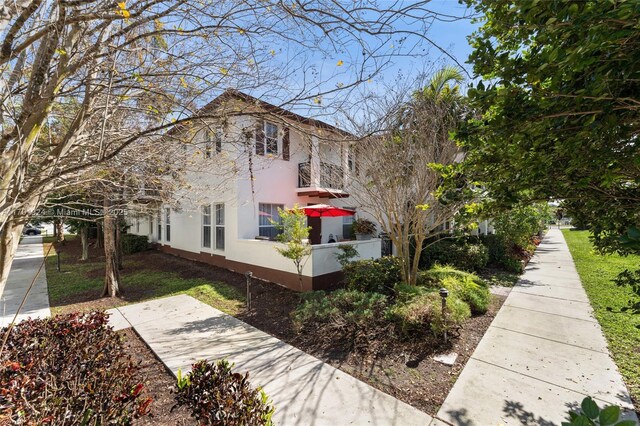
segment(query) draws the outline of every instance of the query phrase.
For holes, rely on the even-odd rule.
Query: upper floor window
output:
[[[207,129],[205,132],[204,150],[204,154],[206,158],[211,158],[214,152],[216,153],[220,153],[222,149],[222,132],[220,128],[214,131]]]
[[[266,154],[278,155],[278,126],[274,124],[269,122],[265,122],[265,134]]]
[[[276,124],[266,121],[259,121],[256,126],[256,155],[278,155],[278,127]]]

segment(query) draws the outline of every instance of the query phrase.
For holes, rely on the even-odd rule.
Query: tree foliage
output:
[[[450,136],[460,123],[466,112],[465,100],[458,90],[463,78],[459,71],[454,68],[447,67],[435,72],[423,87],[412,92],[410,99],[402,98],[393,104],[382,106],[382,118],[374,124],[378,127],[376,134],[355,144],[356,158],[359,166],[351,176],[354,186],[351,192],[358,204],[375,217],[392,241],[398,256],[402,261],[402,280],[415,285],[421,250],[413,250],[412,246],[421,248],[426,237],[445,231],[444,225],[465,203],[466,182],[457,166],[460,150]]]
[[[2,293],[23,225],[52,189],[60,190],[83,180],[86,169],[119,156],[123,150],[142,141],[154,141],[170,128],[192,120],[195,111],[224,88],[254,91],[271,98],[280,106],[299,105],[311,110],[321,95],[351,89],[375,76],[393,55],[407,53],[427,39],[422,36],[433,13],[425,7],[426,1],[392,4],[357,1],[346,6],[337,1],[291,2],[255,0],[223,1],[174,0],[137,0],[129,2],[18,0],[0,6],[0,289]],[[342,56],[333,71],[319,73],[316,59]],[[386,45],[396,38],[404,39],[390,52]],[[358,55],[344,54],[354,48]]]
[[[476,175],[498,202],[507,205],[520,201],[564,199],[571,214],[579,214],[594,231],[595,240],[601,248],[620,249],[617,237],[640,222],[640,146],[637,141],[640,128],[640,10],[634,1],[505,1],[467,0],[467,4],[486,17],[485,23],[470,39],[474,49],[471,58],[475,73],[483,79],[468,93],[479,115],[459,135],[469,153],[468,158]]]
[[[300,291],[303,291],[303,283],[302,272],[307,259],[311,253],[311,246],[309,242],[309,234],[311,227],[307,226],[307,219],[304,211],[297,204],[291,209],[282,209],[278,208],[278,212],[281,219],[281,224],[277,224],[278,228],[282,229],[282,233],[278,235],[278,241],[284,243],[286,247],[276,247],[276,250],[284,257],[293,261],[297,271],[299,280]]]

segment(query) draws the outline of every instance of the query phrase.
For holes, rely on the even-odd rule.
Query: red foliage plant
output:
[[[138,373],[138,367],[127,353],[121,337],[107,325],[107,314],[103,312],[75,313],[45,319],[28,320],[17,324],[11,332],[4,350],[0,355],[0,424],[3,419],[22,424],[80,425],[130,424],[134,418],[149,414],[151,399],[145,395],[143,382]],[[4,336],[8,329],[0,329],[0,335]]]

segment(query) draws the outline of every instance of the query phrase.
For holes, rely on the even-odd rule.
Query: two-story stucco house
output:
[[[276,234],[277,209],[324,203],[354,209],[361,216],[357,205],[350,204],[349,177],[358,167],[349,147],[354,136],[345,131],[318,120],[304,117],[236,91],[228,90],[200,110],[193,124],[175,130],[172,134],[177,140],[186,141],[184,149],[190,153],[198,169],[187,176],[192,197],[176,197],[183,201],[161,207],[156,214],[130,218],[130,233],[145,235],[163,251],[243,273],[249,271],[256,277],[299,290],[299,282],[293,262],[281,256],[275,249],[276,242],[270,241]],[[351,241],[350,226],[354,216],[307,218],[312,229],[310,239],[312,250],[303,270],[304,291],[328,288],[341,279],[341,268],[335,257],[339,243],[355,244],[361,258],[377,258],[381,256],[381,240],[376,238],[366,241]]]

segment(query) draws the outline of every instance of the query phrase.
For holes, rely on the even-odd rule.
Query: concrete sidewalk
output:
[[[239,320],[185,295],[180,295],[113,309],[110,321],[115,329],[133,327],[168,368],[175,374],[179,368],[186,373],[194,361],[205,358],[214,360],[226,358],[235,364],[235,370],[241,372],[249,371],[251,384],[263,387],[276,406],[274,422],[281,426],[292,425],[368,425],[429,426],[433,420],[430,416],[285,343]]]
[[[12,320],[30,284],[43,261],[44,256],[41,236],[25,236],[19,245],[8,278],[4,292],[0,298],[0,327],[7,326]],[[44,318],[50,316],[49,303],[45,268],[43,267],[28,296],[26,302],[17,319],[18,322],[28,318]]]
[[[455,425],[492,425],[505,424],[558,425],[565,419],[568,408],[577,406],[587,394],[594,397],[599,406],[614,404],[633,410],[628,392],[616,367],[609,355],[606,342],[599,325],[592,315],[592,310],[561,231],[553,228],[548,233],[522,276],[471,357],[437,415],[438,418]],[[629,410],[628,418],[636,420],[635,415]]]

